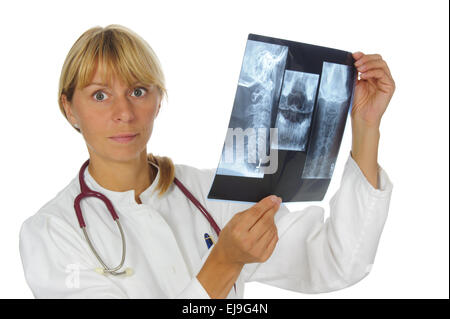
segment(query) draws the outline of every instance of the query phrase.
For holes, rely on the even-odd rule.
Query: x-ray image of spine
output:
[[[288,47],[256,41],[248,40],[245,51],[232,115],[229,127],[234,128],[240,127],[248,134],[244,140],[242,148],[237,145],[235,151],[230,142],[224,145],[224,152],[234,152],[236,156],[234,163],[223,163],[223,156],[217,173],[229,175],[263,178],[264,172],[263,166],[270,165],[266,162],[270,149],[270,132],[272,113],[276,112],[281,86],[282,78],[288,51]],[[258,128],[266,128],[266,134],[258,134]],[[264,157],[258,155],[264,153]],[[226,139],[230,141],[230,136]]]
[[[310,142],[308,148],[305,166],[302,174],[302,178],[318,178],[331,179],[339,149],[342,136],[344,129],[352,93],[351,82],[352,73],[350,66],[326,62],[323,65],[318,97],[317,108]]]
[[[283,82],[275,127],[278,127],[278,149],[301,151],[305,150],[307,145],[309,132],[319,78],[318,74],[299,72],[286,69]]]

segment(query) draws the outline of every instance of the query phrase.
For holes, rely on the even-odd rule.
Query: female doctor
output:
[[[370,272],[387,215],[393,185],[377,161],[380,122],[396,87],[386,62],[377,54],[353,53],[359,73],[352,110],[352,144],[338,190],[330,201],[330,217],[324,221],[324,208],[312,205],[300,211],[290,212],[275,195],[269,196],[254,204],[206,200],[206,196],[216,170],[200,169],[172,162],[170,158],[148,154],[146,147],[166,92],[163,73],[156,55],[147,43],[134,32],[120,25],[110,25],[104,28],[94,27],[83,33],[70,50],[63,66],[59,84],[58,100],[62,114],[85,139],[90,158],[68,185],[23,224],[20,233],[20,251],[26,280],[36,298],[243,298],[245,282],[257,281],[278,287],[304,293],[323,293],[345,288],[358,282]],[[80,193],[92,195],[78,201]],[[106,197],[114,211],[105,203]]]

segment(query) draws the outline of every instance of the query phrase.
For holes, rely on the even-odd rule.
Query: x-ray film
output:
[[[324,198],[333,174],[348,115],[351,111],[357,74],[351,52],[264,36],[249,34],[246,45],[230,120],[217,170],[208,195],[208,199],[256,202],[269,195],[274,194],[282,197],[284,202],[319,201]]]

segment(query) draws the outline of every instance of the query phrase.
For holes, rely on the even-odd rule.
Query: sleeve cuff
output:
[[[393,185],[386,172],[378,163],[377,166],[377,177],[378,185],[379,189],[374,188],[367,179],[356,162],[352,157],[349,151],[348,159],[346,165],[346,169],[357,176],[358,180],[362,182],[360,184],[367,193],[374,197],[383,198],[390,196],[393,188]]]
[[[210,297],[204,288],[198,280],[196,276],[194,276],[194,277],[188,285],[175,299],[211,299]]]

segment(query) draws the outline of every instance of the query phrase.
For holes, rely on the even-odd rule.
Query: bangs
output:
[[[139,82],[146,86],[156,85],[162,95],[164,91],[164,83],[160,83],[159,79],[164,79],[159,67],[156,55],[148,59],[148,53],[153,54],[152,49],[143,42],[137,43],[136,38],[134,41],[125,34],[118,35],[116,30],[108,30],[92,37],[81,54],[82,56],[76,77],[77,88],[81,89],[90,84],[98,68],[100,66],[102,83],[109,85],[111,87],[113,77],[117,77],[129,87]]]

